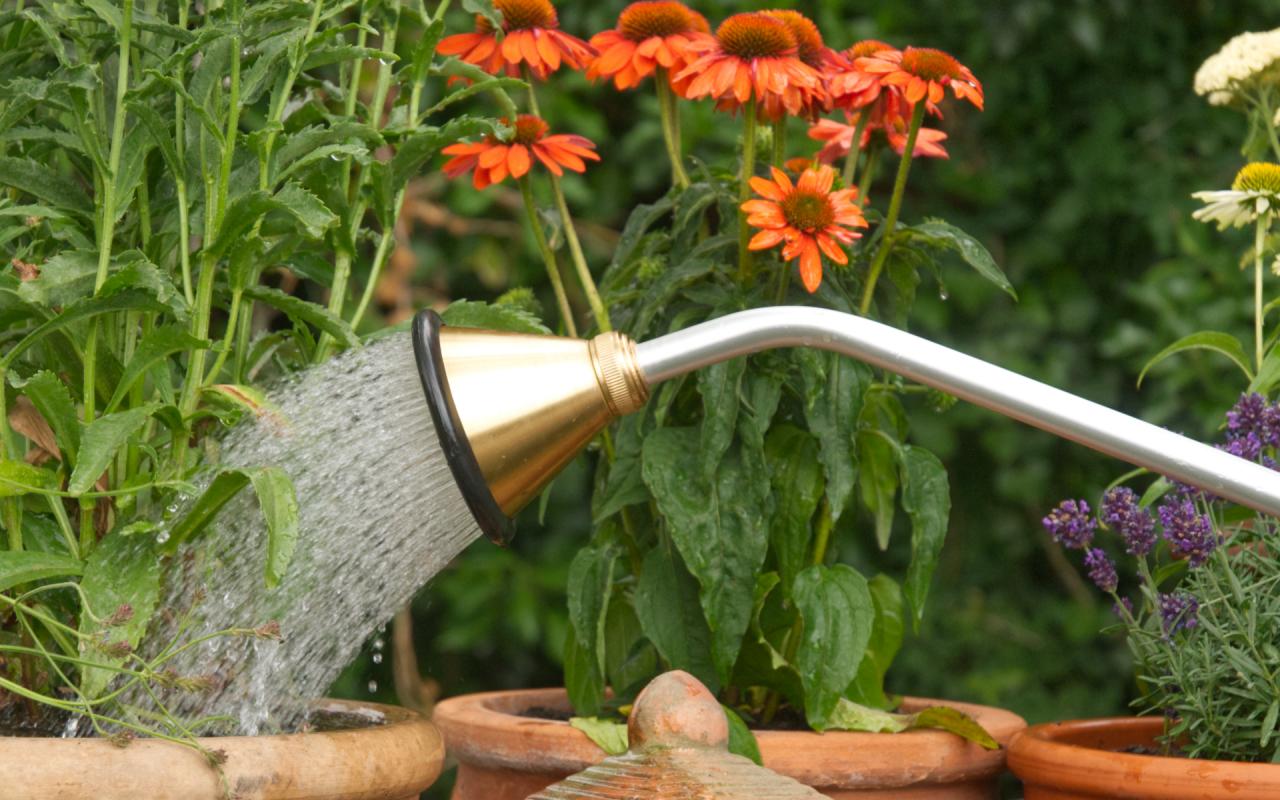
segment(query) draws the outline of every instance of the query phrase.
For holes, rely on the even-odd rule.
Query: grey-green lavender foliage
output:
[[[299,527],[291,478],[276,467],[247,467],[219,473],[196,503],[179,506],[197,470],[212,464],[217,434],[246,414],[263,413],[260,383],[362,343],[357,334],[395,238],[394,225],[407,183],[440,148],[461,136],[501,132],[498,122],[456,113],[455,101],[492,89],[501,107],[510,106],[499,82],[455,62],[433,59],[449,3],[301,0],[203,2],[9,0],[0,6],[0,434],[0,715],[19,722],[39,717],[41,707],[86,718],[93,728],[189,741],[192,730],[159,708],[154,716],[135,716],[114,701],[143,684],[200,688],[196,676],[175,674],[165,666],[184,642],[163,643],[145,660],[136,652],[154,614],[181,615],[187,609],[162,607],[163,562],[181,540],[197,538],[221,507],[241,490],[255,491],[271,537],[263,581],[272,585],[286,573]],[[267,619],[260,628],[226,631],[219,635],[271,637],[277,632]],[[446,79],[456,74],[474,81],[446,96]],[[192,509],[182,519],[165,519],[181,507]]]

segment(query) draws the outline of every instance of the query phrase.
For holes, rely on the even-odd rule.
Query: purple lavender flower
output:
[[[1135,612],[1133,603],[1131,599],[1127,597],[1121,597],[1117,603],[1113,605],[1112,611],[1117,617],[1126,618],[1126,611],[1129,618],[1133,616]]]
[[[1151,551],[1155,543],[1154,520],[1148,512],[1139,506],[1137,497],[1133,491],[1127,487],[1114,487],[1105,493],[1102,504],[1102,514],[1104,522],[1124,539],[1127,553],[1136,556],[1144,556]]]
[[[1086,550],[1084,560],[1090,579],[1102,590],[1110,593],[1115,591],[1118,585],[1118,578],[1116,569],[1114,564],[1104,551],[1098,548]]]
[[[1187,558],[1191,567],[1199,567],[1206,561],[1217,545],[1217,539],[1208,517],[1197,512],[1195,504],[1188,500],[1168,500],[1158,508],[1159,517],[1164,530],[1164,537],[1177,553]]]
[[[1252,433],[1265,445],[1275,447],[1280,445],[1280,408],[1268,404],[1260,393],[1243,394],[1227,415],[1228,439],[1242,438]]]
[[[1217,447],[1237,457],[1256,462],[1262,454],[1263,442],[1256,432],[1250,431],[1246,435],[1227,439],[1229,440],[1225,443]]]
[[[1182,591],[1173,593],[1160,593],[1159,598],[1159,606],[1162,622],[1162,626],[1166,636],[1170,636],[1180,630],[1188,630],[1197,626],[1198,620],[1199,603],[1197,597]]]
[[[1085,549],[1092,541],[1097,524],[1090,514],[1090,508],[1086,500],[1068,500],[1063,501],[1042,520],[1043,526],[1055,541],[1070,549]]]

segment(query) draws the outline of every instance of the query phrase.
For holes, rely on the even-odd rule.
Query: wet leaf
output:
[[[698,585],[676,553],[669,553],[662,547],[656,547],[647,553],[634,596],[635,609],[643,631],[670,667],[687,671],[715,692],[720,686],[711,655],[711,634],[700,606]]]
[[[143,377],[155,364],[175,354],[192,352],[198,349],[208,348],[211,343],[207,340],[201,340],[189,334],[185,326],[179,325],[168,325],[153,329],[141,340],[124,370],[113,394],[105,410],[109,412],[122,402],[137,381]]]
[[[24,382],[13,382],[32,403],[52,429],[65,460],[74,463],[79,451],[81,427],[75,405],[65,384],[51,371],[43,370],[36,373]]]
[[[796,666],[804,686],[806,719],[815,730],[824,730],[832,713],[845,690],[854,679],[870,638],[875,608],[865,579],[848,565],[839,564],[832,566],[811,566],[797,576],[792,594],[803,621],[803,633],[796,657]]]
[[[82,574],[84,566],[80,561],[67,555],[45,552],[21,551],[6,551],[0,551],[0,592],[8,590],[18,585],[60,577],[74,577]]]
[[[574,728],[581,731],[607,754],[611,756],[620,755],[628,751],[628,729],[625,723],[608,720],[603,720],[595,716],[588,717],[570,717],[569,724]]]
[[[833,521],[838,521],[849,503],[858,470],[858,456],[855,444],[855,432],[865,389],[870,380],[870,370],[860,363],[829,353],[798,348],[793,355],[801,370],[805,392],[805,417],[811,432],[818,440],[820,457],[827,480],[826,493]]]
[[[944,466],[932,453],[919,447],[907,446],[905,450],[905,466],[906,482],[902,502],[912,522],[911,557],[903,589],[913,611],[913,622],[917,628],[922,617],[931,581],[941,553],[949,523],[950,505],[950,493],[948,477]]]
[[[268,304],[282,311],[295,321],[309,324],[326,333],[346,347],[360,347],[360,342],[348,323],[322,306],[285,293],[275,288],[264,286],[252,286],[245,289],[245,297]]]
[[[81,668],[81,690],[88,699],[94,699],[105,692],[125,658],[109,656],[95,643],[106,642],[124,642],[132,648],[137,646],[150,621],[158,600],[160,587],[160,569],[152,538],[139,536],[107,536],[97,545],[86,564],[80,585],[88,613],[81,613],[80,630],[87,638],[81,641],[81,657],[100,666]],[[132,609],[132,617],[123,624],[104,628],[95,618],[106,619],[124,604]]]
[[[0,157],[0,185],[7,185],[29,194],[59,210],[89,218],[93,212],[89,193],[69,178],[45,165],[30,159]]]
[[[79,495],[91,490],[98,479],[106,470],[118,451],[143,425],[160,404],[152,403],[99,417],[87,425],[82,432],[79,455],[66,490],[73,495]]]
[[[775,501],[775,506],[770,525],[770,538],[782,582],[789,592],[796,575],[805,567],[812,535],[812,521],[825,487],[817,440],[807,432],[793,425],[779,425],[769,432],[765,446]]]
[[[901,647],[905,632],[903,595],[897,583],[887,576],[880,573],[868,581],[874,608],[872,632],[855,680],[846,691],[846,696],[855,702],[878,708],[886,708],[891,704],[884,690],[884,677]]]
[[[1011,284],[990,253],[978,240],[959,228],[941,219],[932,218],[904,230],[908,235],[923,236],[931,245],[951,250],[959,255],[961,259],[983,277],[1017,300],[1017,295]]]
[[[24,461],[0,459],[0,498],[21,496],[27,494],[48,494],[55,490],[57,485],[56,476],[50,471],[28,464]]]

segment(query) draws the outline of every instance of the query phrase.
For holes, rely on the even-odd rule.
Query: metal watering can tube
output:
[[[850,356],[1091,448],[1270,515],[1280,516],[1280,473],[1080,397],[886,325],[865,318],[826,309],[786,306],[738,312],[636,345],[636,356],[640,370],[651,384],[733,357],[781,347],[814,347]]]
[[[741,311],[639,344],[616,332],[603,333],[590,341],[543,335],[517,334],[449,326],[428,310],[414,320],[413,339],[416,361],[441,448],[463,496],[483,533],[500,544],[514,535],[513,517],[612,420],[643,408],[654,384],[715,363],[775,347],[813,347],[850,356],[1094,449],[1273,516],[1280,516],[1280,473],[991,364],[865,318],[830,310],[793,305]]]

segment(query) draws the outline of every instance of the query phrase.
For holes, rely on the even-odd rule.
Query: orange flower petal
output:
[[[507,167],[512,177],[518,179],[527,174],[531,166],[531,160],[529,152],[526,146],[519,144],[511,145],[506,162]]]
[[[822,276],[822,269],[821,258],[818,248],[811,239],[807,239],[800,257],[799,269],[802,282],[808,292],[813,293],[820,287]]]
[[[504,162],[507,156],[508,145],[498,144],[487,149],[479,155],[479,165],[483,168],[491,168],[500,163]]]
[[[748,245],[748,249],[754,251],[767,249],[771,248],[784,241],[784,236],[782,232],[778,230],[762,230],[753,236]]]

